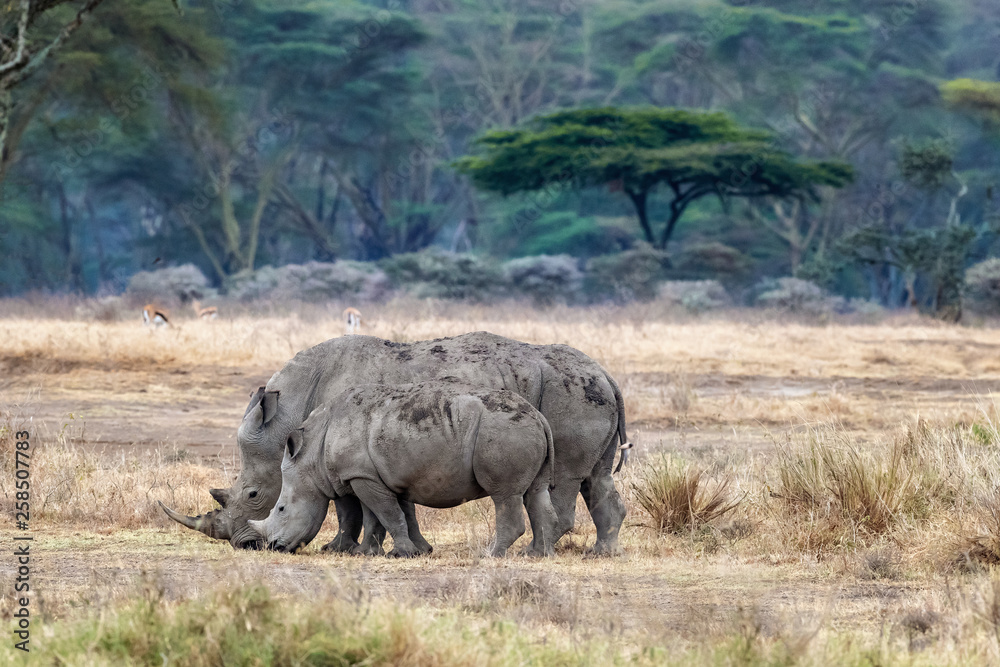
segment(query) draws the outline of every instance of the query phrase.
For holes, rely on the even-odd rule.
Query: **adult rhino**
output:
[[[315,409],[353,387],[365,384],[404,384],[450,377],[475,387],[510,390],[522,396],[546,417],[553,435],[555,458],[551,498],[557,517],[553,543],[574,527],[576,496],[581,492],[597,528],[596,553],[616,553],[625,508],[611,478],[616,450],[623,449],[618,469],[627,459],[624,407],[619,387],[600,365],[578,350],[565,345],[531,345],[482,331],[449,338],[411,343],[396,343],[369,336],[350,336],[328,340],[298,353],[257,392],[247,409],[236,436],[243,465],[233,488],[209,491],[222,508],[196,517],[185,516],[163,506],[168,515],[183,525],[215,538],[228,540],[235,548],[261,548],[261,536],[246,522],[265,518],[277,500],[281,489],[280,469],[287,438]],[[338,535],[323,549],[352,552],[379,549],[385,530],[366,532],[364,549],[356,542],[366,518],[360,503],[353,495],[337,499]],[[419,533],[412,503],[399,499],[409,526],[409,538],[422,551],[431,548]]]

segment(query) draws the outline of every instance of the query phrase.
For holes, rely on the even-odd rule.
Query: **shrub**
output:
[[[494,293],[501,284],[501,273],[496,267],[475,255],[453,253],[434,248],[419,252],[396,255],[381,261],[381,266],[396,286],[418,297],[431,298],[482,300]]]
[[[847,308],[846,301],[841,297],[831,295],[815,284],[798,278],[785,277],[776,279],[764,279],[755,289],[757,295],[754,303],[760,306],[792,313],[800,313],[812,315],[828,314],[832,312],[845,312]]]
[[[716,280],[702,280],[700,281],[669,281],[662,284],[659,289],[659,298],[671,305],[682,307],[692,312],[701,312],[725,307],[731,303],[731,299],[723,286]]]
[[[133,303],[160,301],[171,303],[187,303],[194,299],[200,299],[215,295],[215,291],[210,288],[208,280],[198,267],[192,264],[186,264],[181,266],[166,268],[151,272],[141,271],[133,275],[129,281],[125,294]]]
[[[747,257],[737,249],[719,242],[706,242],[687,246],[677,254],[672,275],[688,279],[698,279],[722,276],[727,277],[736,276],[745,273],[750,263]]]
[[[567,255],[550,256],[546,255],[532,256],[509,261],[503,264],[502,268],[505,280],[518,292],[533,299],[537,303],[546,304],[558,301],[570,303],[578,300],[583,280],[583,276],[576,259]]]
[[[728,491],[732,478],[726,478],[721,482],[710,487],[704,471],[677,461],[665,455],[659,462],[648,466],[640,474],[639,483],[634,486],[638,501],[651,520],[653,527],[662,533],[680,533],[690,530],[724,515],[737,507],[740,501],[730,499]]]
[[[138,317],[135,308],[129,308],[124,298],[116,296],[107,296],[99,298],[86,300],[75,307],[74,313],[78,319],[105,322],[114,322]]]
[[[592,299],[624,301],[639,300],[647,301],[655,298],[659,284],[666,279],[670,263],[666,253],[655,249],[648,244],[643,243],[630,250],[620,253],[596,257],[588,261],[586,269],[585,289]]]
[[[966,303],[970,309],[979,312],[991,314],[1000,314],[1000,258],[991,258],[967,268],[965,275],[965,291]]]
[[[346,296],[356,300],[369,301],[383,297],[389,288],[389,281],[385,273],[372,264],[348,261],[340,261],[332,263],[310,262],[299,265],[293,264],[276,268],[264,267],[251,273],[238,274],[227,281],[227,291],[232,297],[246,301],[264,298],[283,300],[298,300],[310,302],[321,302]]]

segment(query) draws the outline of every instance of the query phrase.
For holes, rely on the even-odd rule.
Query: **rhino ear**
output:
[[[289,435],[286,444],[286,452],[290,459],[294,459],[299,452],[300,452],[303,440],[303,429],[300,428],[292,431]]]
[[[212,496],[219,504],[223,508],[227,507],[226,506],[229,498],[230,490],[228,489],[210,489],[210,493]]]
[[[277,410],[279,393],[281,392],[274,391],[274,392],[263,392],[261,403],[263,411],[263,424],[266,425],[272,420]]]
[[[244,419],[249,414],[254,407],[260,404],[263,396],[265,392],[265,387],[261,386],[255,392],[250,395],[251,399],[245,412]]]

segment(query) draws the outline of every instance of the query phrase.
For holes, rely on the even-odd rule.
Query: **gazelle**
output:
[[[349,307],[342,312],[346,322],[345,335],[357,333],[360,329],[361,323],[361,315],[360,311],[353,307]]]
[[[199,319],[208,320],[216,319],[218,315],[218,311],[217,307],[211,306],[202,308],[199,300],[193,300],[192,306]]]
[[[147,304],[143,309],[142,313],[144,326],[152,326],[157,328],[161,327],[170,326],[169,321],[169,312],[165,309],[156,307],[152,304]]]

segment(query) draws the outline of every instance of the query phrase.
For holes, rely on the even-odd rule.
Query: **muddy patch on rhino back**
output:
[[[516,422],[520,421],[527,415],[531,414],[534,410],[525,400],[518,395],[507,390],[502,390],[493,392],[483,393],[478,396],[486,409],[491,412],[499,412],[511,414],[511,421]]]

